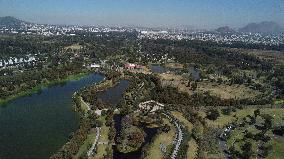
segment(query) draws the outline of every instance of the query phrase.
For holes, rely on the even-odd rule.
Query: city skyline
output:
[[[108,0],[103,1],[99,0],[92,1],[88,0],[77,1],[73,0],[60,0],[62,1],[49,0],[40,2],[33,0],[0,0],[0,16],[13,16],[21,19],[27,21],[44,24],[88,25],[98,25],[121,26],[163,27],[176,27],[187,26],[202,29],[210,29],[225,26],[230,26],[234,28],[241,27],[249,23],[264,21],[274,21],[283,26],[284,22],[280,20],[284,18],[284,2],[279,0],[267,1],[269,0],[252,0],[248,1],[242,0],[238,1],[228,0],[221,0],[213,1],[207,0],[199,1],[195,0],[191,1],[177,0],[173,1],[167,0],[162,1],[162,0],[151,1],[147,0],[143,1],[131,0],[122,0],[118,1]]]

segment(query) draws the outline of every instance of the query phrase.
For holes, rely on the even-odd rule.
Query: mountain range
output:
[[[26,22],[18,19],[14,17],[8,16],[4,16],[6,17],[0,17],[0,26],[3,27],[3,26],[8,27],[18,28],[22,26],[24,23],[29,24],[31,23],[27,22]]]
[[[273,34],[277,34],[284,33],[284,28],[282,27],[278,24],[274,22],[268,21],[263,21],[265,22],[255,23],[251,23],[237,30],[235,30],[227,26],[218,28],[214,31],[216,31],[220,33],[233,33],[239,31],[237,32],[252,33],[256,33]]]
[[[215,30],[216,31],[220,33],[235,33],[236,31],[228,26],[223,26],[225,27],[220,27]]]
[[[280,33],[284,33],[284,28],[282,27],[278,24],[274,22],[270,21],[263,21],[265,22],[255,23],[251,23],[242,28],[239,29],[239,31],[243,32],[260,33],[273,33],[275,34]]]

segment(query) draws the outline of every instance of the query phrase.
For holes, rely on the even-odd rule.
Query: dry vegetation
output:
[[[260,58],[260,59],[264,59],[270,61],[272,61],[276,64],[282,64],[283,66],[284,62],[284,56],[283,52],[276,51],[266,50],[250,50],[246,52],[249,54],[254,55]]]
[[[166,73],[163,74],[159,74],[160,80],[161,78],[162,85],[167,86],[171,85],[170,86],[176,87],[180,90],[179,91],[188,93],[190,95],[194,94],[193,93],[193,91],[188,87],[187,86],[188,81],[183,78],[182,76],[178,75],[177,75]]]
[[[79,50],[83,48],[82,45],[81,45],[77,43],[75,44],[73,44],[64,48],[65,50],[69,49],[74,50]]]
[[[165,67],[170,68],[180,69],[178,68],[182,69],[184,67],[183,64],[177,63],[167,63],[166,62]]]
[[[253,98],[260,94],[260,92],[253,90],[243,85],[234,85],[218,84],[207,82],[200,82],[198,83],[198,87],[197,89],[202,92],[204,92],[208,91],[213,95],[218,96],[224,99],[230,99],[235,98],[240,99],[249,98]]]
[[[208,82],[198,82],[197,87],[197,91],[202,92],[204,92],[209,91],[212,95],[220,97],[224,99],[232,99],[236,98],[240,99],[249,98],[255,98],[258,94],[259,96],[260,92],[251,89],[243,85],[232,85],[220,84]],[[160,74],[159,76],[162,82],[162,85],[169,86],[177,87],[181,92],[185,92],[192,96],[193,92],[187,85],[189,80],[184,79],[181,75],[177,75],[168,73],[163,73],[165,74]]]

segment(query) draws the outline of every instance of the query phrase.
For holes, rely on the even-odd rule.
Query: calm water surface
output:
[[[151,65],[150,68],[153,73],[165,73],[167,70],[168,69],[164,67],[159,65]]]
[[[69,135],[78,128],[79,121],[79,117],[77,113],[73,111],[72,106],[73,105],[72,98],[73,93],[81,88],[103,80],[104,76],[99,74],[92,74],[76,81],[71,81],[61,85],[58,85],[42,90],[41,93],[36,93],[30,96],[22,97],[12,101],[4,106],[0,106],[0,159],[43,159],[48,158],[60,148],[62,147],[67,140]]]
[[[121,80],[118,84],[113,87],[109,88],[106,90],[98,93],[98,97],[102,99],[102,101],[103,101],[110,104],[114,107],[119,103],[123,95],[124,91],[128,88],[129,84],[129,81],[127,80]]]

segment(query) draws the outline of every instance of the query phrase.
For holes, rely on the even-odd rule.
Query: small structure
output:
[[[138,106],[140,110],[145,111],[150,111],[148,112],[153,113],[157,111],[158,110],[160,110],[164,108],[164,104],[159,103],[153,100],[149,100],[151,101],[147,101],[139,104]]]
[[[100,68],[101,66],[101,65],[94,63],[89,66],[92,68]]]
[[[124,68],[127,69],[135,69],[136,68],[136,64],[128,63],[124,65]]]
[[[165,144],[161,143],[160,146],[160,150],[164,153],[166,153],[167,147]]]

